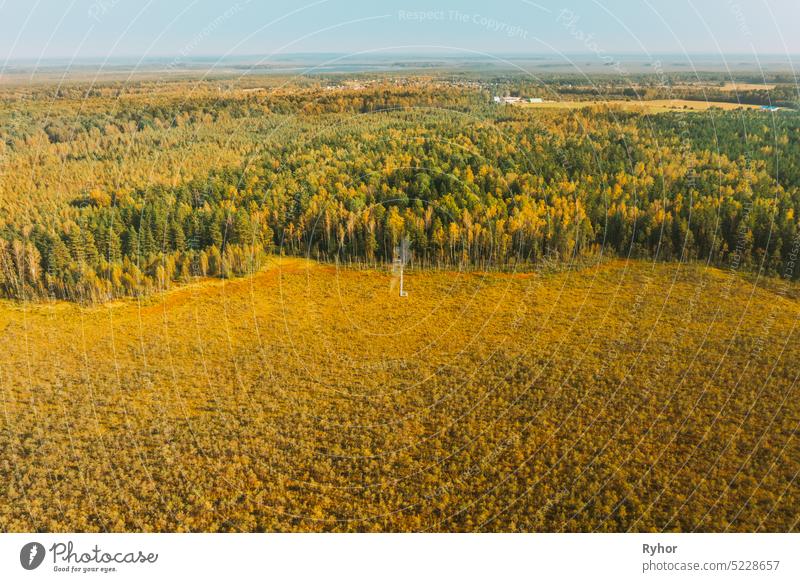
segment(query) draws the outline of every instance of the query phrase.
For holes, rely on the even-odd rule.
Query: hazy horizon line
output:
[[[354,52],[326,51],[275,52],[224,54],[214,53],[191,55],[176,53],[142,54],[136,53],[114,55],[62,56],[0,56],[4,63],[25,62],[31,61],[38,62],[67,61],[82,62],[101,60],[119,60],[180,59],[189,61],[211,59],[224,60],[239,59],[335,56],[341,58],[390,57],[415,57],[481,59],[496,57],[529,58],[549,58],[558,59],[562,56],[577,56],[602,60],[596,53],[584,51],[563,51],[556,53],[512,51],[496,51],[466,50],[464,52],[454,49],[415,51],[373,49]],[[676,52],[656,51],[648,53],[637,51],[610,51],[602,56],[632,57],[650,59],[654,57],[709,57],[723,59],[731,57],[756,59],[765,57],[790,59],[794,57],[800,58],[800,53],[749,52],[710,52],[696,51]]]

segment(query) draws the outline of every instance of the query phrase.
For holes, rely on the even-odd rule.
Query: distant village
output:
[[[525,97],[511,96],[493,96],[493,102],[497,104],[508,104],[531,103],[542,103],[545,101],[541,98],[535,97],[531,97],[527,98]]]

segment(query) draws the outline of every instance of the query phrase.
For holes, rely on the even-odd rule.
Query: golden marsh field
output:
[[[797,531],[799,446],[795,436],[800,416],[797,394],[799,305],[796,284],[755,285],[738,273],[695,265],[616,260],[551,274],[493,274],[451,271],[411,271],[406,278],[407,299],[398,297],[390,272],[339,268],[301,259],[271,258],[262,272],[237,280],[203,280],[145,299],[127,299],[89,307],[63,302],[2,302],[0,312],[4,348],[0,354],[2,531]]]

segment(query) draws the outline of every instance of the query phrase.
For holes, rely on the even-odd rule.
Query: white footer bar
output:
[[[393,581],[442,580],[726,580],[800,580],[800,535],[796,534],[5,534],[0,536],[0,580],[188,580],[192,579],[257,580]]]

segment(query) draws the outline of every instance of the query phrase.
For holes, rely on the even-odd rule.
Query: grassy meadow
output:
[[[0,302],[0,327],[5,343],[0,355],[0,497],[0,531],[797,531],[800,405],[797,397],[799,300],[797,285],[774,280],[766,287],[731,271],[690,264],[618,260],[556,273],[497,274],[429,270],[407,274],[408,298],[400,298],[390,272],[346,269],[296,258],[273,258],[251,278],[198,280],[164,293],[89,306],[59,302]]]

